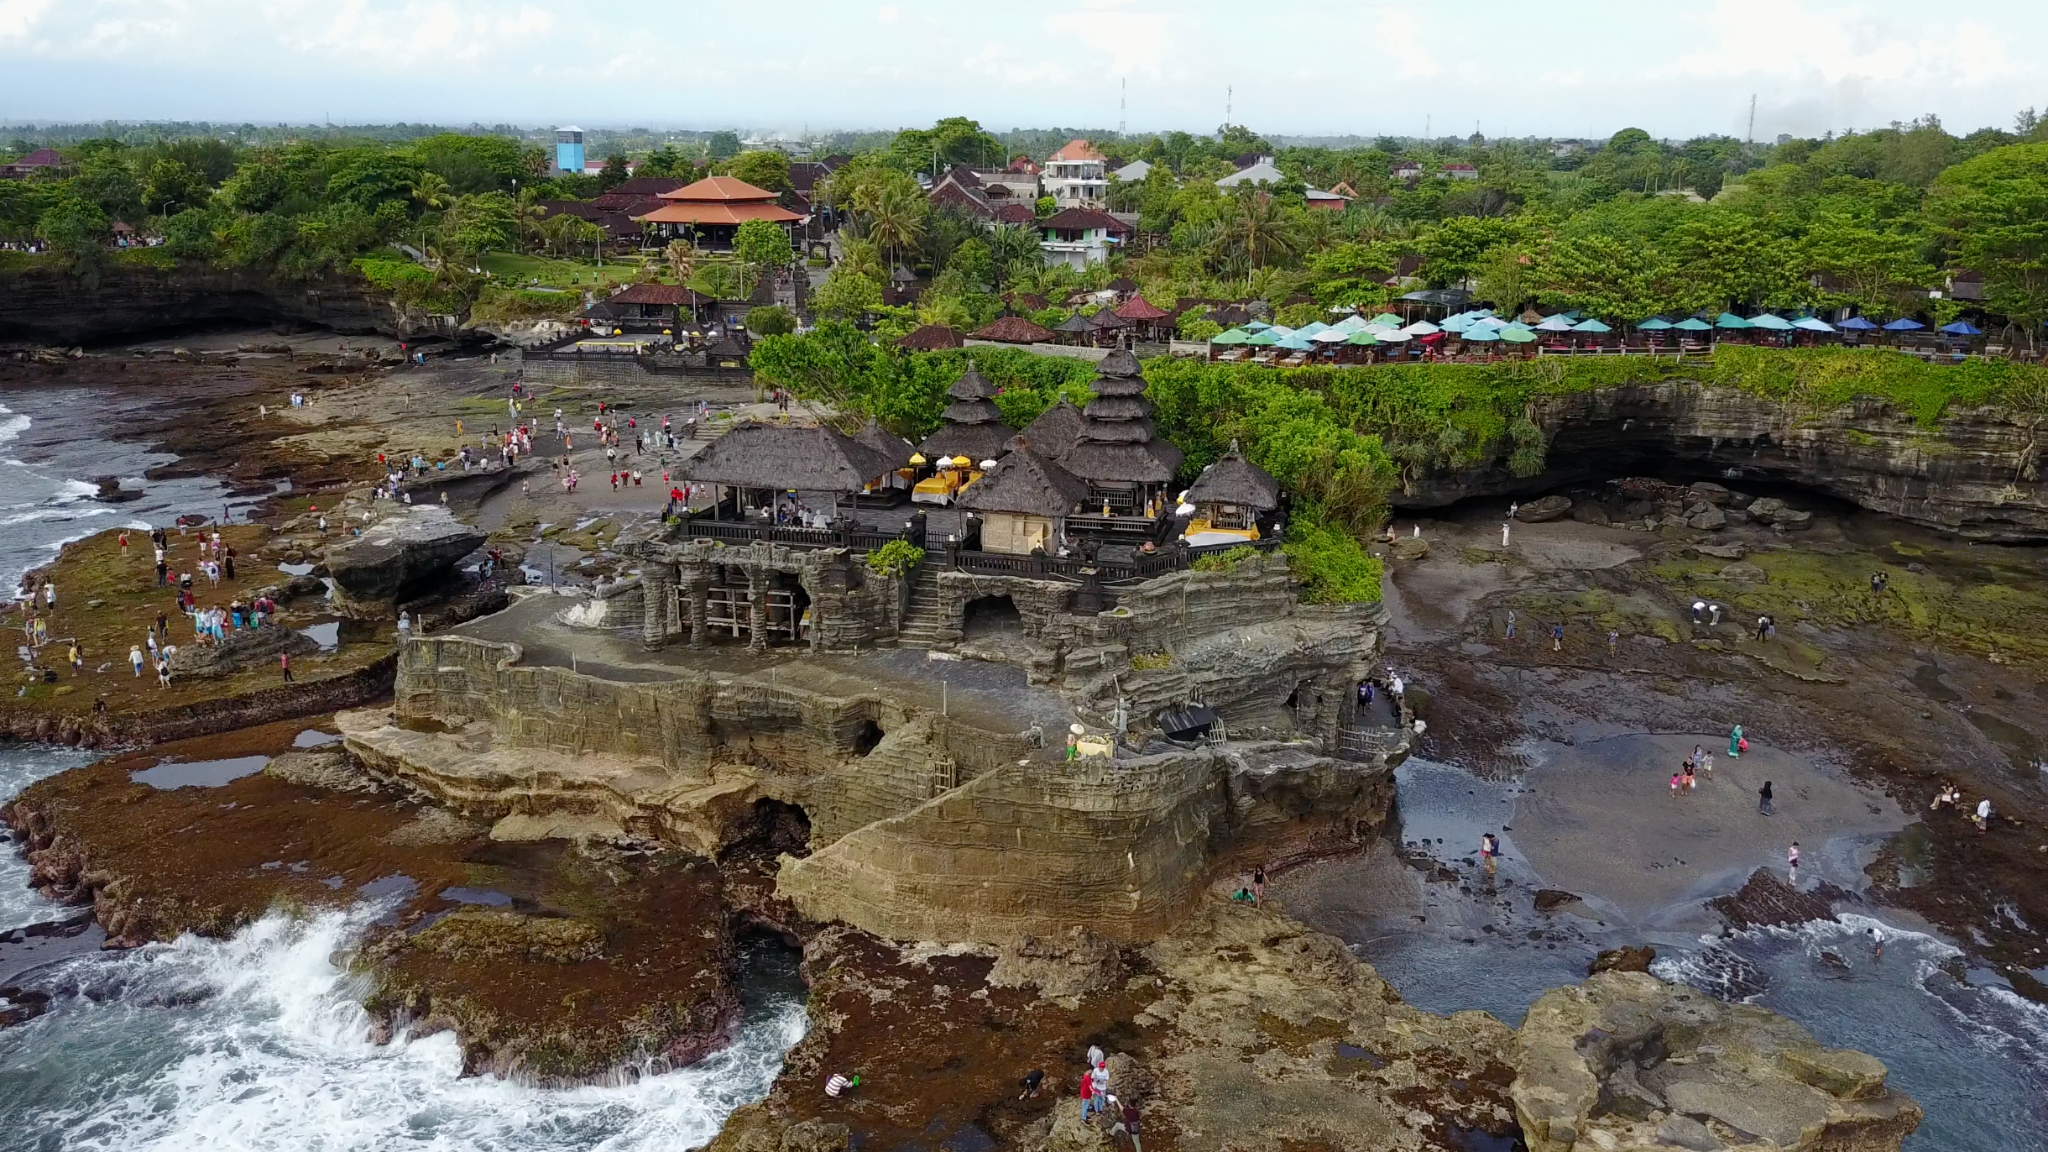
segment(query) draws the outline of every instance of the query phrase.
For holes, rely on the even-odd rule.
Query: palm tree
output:
[[[664,250],[664,260],[678,284],[687,285],[691,280],[695,267],[696,252],[692,245],[686,241],[678,239],[670,242]]]
[[[424,211],[438,211],[446,208],[453,200],[450,186],[445,179],[432,171],[423,171],[405,185],[410,199]]]
[[[540,224],[547,214],[549,209],[538,202],[538,197],[531,188],[520,190],[514,213],[520,236],[523,242],[528,236],[538,236],[540,232]]]
[[[834,272],[868,279],[880,284],[888,279],[888,270],[883,264],[881,254],[874,241],[863,239],[843,239],[841,245],[840,261]]]
[[[1253,269],[1258,269],[1277,258],[1291,256],[1299,250],[1299,240],[1293,223],[1271,197],[1263,194],[1252,194],[1241,197],[1238,211],[1230,222],[1229,233],[1234,245]]]
[[[921,195],[914,195],[899,187],[889,186],[874,198],[869,214],[869,234],[890,256],[893,263],[905,249],[914,248],[921,242],[925,231],[923,218],[926,205]]]

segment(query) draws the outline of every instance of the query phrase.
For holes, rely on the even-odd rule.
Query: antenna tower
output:
[[[1127,88],[1127,78],[1120,79],[1120,98],[1118,132],[1120,138],[1126,134]]]
[[[1752,94],[1749,112],[1746,142],[1749,146],[1754,144],[1754,127],[1757,98],[1756,94]]]
[[[1226,91],[1226,115],[1224,125],[1226,132],[1230,125],[1232,116],[1232,110],[1234,94],[1234,86],[1227,86]]]

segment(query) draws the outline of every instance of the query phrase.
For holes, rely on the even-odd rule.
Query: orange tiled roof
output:
[[[1105,161],[1107,158],[1085,140],[1077,138],[1070,141],[1049,157],[1049,162]]]
[[[777,194],[729,176],[712,176],[666,192],[659,193],[660,198],[673,201],[705,201],[720,202],[743,201],[773,201]]]
[[[729,202],[673,200],[645,214],[632,217],[635,221],[658,224],[726,224],[735,225],[752,220],[765,220],[778,223],[794,222],[803,219],[800,215],[778,206],[771,200],[765,202],[743,201]]]

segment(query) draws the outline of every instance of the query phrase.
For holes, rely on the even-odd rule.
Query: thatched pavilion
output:
[[[1021,433],[1041,454],[1057,461],[1063,458],[1079,441],[1085,422],[1081,409],[1062,395],[1027,426]]]
[[[1184,495],[1184,502],[1195,509],[1184,535],[1192,545],[1229,543],[1231,538],[1259,539],[1259,520],[1280,508],[1280,487],[1275,478],[1247,460],[1234,440],[1224,455],[1206,467]]]
[[[959,507],[982,515],[981,551],[1025,555],[1056,550],[1063,538],[1065,518],[1079,510],[1089,495],[1089,485],[1034,449],[1026,436],[1013,440],[1011,449],[977,482],[963,491],[959,498]]]
[[[1054,333],[1022,316],[1013,316],[1003,316],[970,334],[971,339],[1004,343],[1027,344],[1050,342]]]
[[[951,401],[942,414],[943,425],[918,445],[917,452],[929,459],[964,456],[976,464],[1001,456],[1016,432],[1002,422],[1002,414],[993,399],[998,390],[971,364],[947,391]]]
[[[672,472],[675,479],[713,486],[713,519],[817,524],[837,518],[842,497],[882,488],[898,464],[893,455],[830,428],[744,422],[734,427],[699,454],[676,465]]]
[[[964,338],[958,330],[942,324],[926,324],[898,339],[895,343],[897,347],[912,351],[932,351],[964,347]]]

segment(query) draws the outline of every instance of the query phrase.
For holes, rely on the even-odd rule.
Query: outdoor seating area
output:
[[[1451,314],[1438,321],[1405,319],[1390,312],[1368,317],[1345,309],[1342,320],[1290,328],[1253,320],[1210,338],[1207,359],[1221,363],[1251,363],[1283,368],[1413,362],[1485,363],[1508,358],[1597,355],[1709,356],[1718,344],[1788,348],[1830,345],[1869,349],[1887,348],[1934,362],[1958,362],[1972,356],[2038,360],[2040,352],[1998,342],[1970,321],[1959,319],[1936,328],[1906,316],[1881,324],[1857,315],[1834,323],[1813,315],[1782,316],[1768,311],[1745,317],[1733,311],[1671,319],[1656,316],[1617,326],[1577,311],[1502,317],[1485,308]]]

